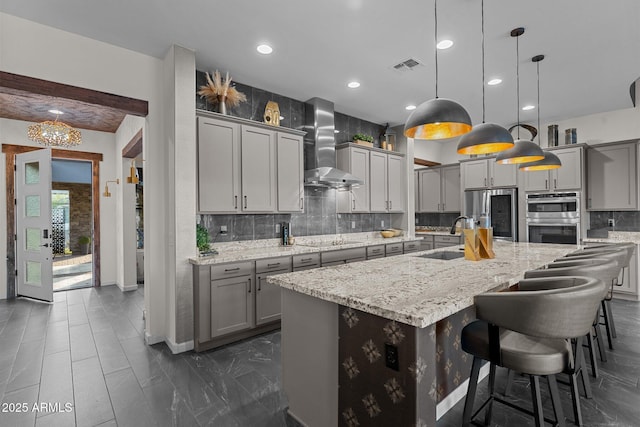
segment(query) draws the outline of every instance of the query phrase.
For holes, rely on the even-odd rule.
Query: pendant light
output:
[[[524,33],[525,29],[521,27],[511,30],[511,36],[516,38],[516,50],[517,66],[516,70],[517,84],[517,114],[518,138],[515,142],[514,147],[499,153],[496,158],[496,162],[500,164],[517,164],[542,160],[544,156],[542,149],[536,144],[530,141],[520,139],[520,121],[519,82],[519,37]]]
[[[519,169],[525,171],[534,171],[556,169],[561,167],[561,162],[557,155],[553,154],[552,152],[546,151],[542,160],[528,163],[524,163],[519,166]],[[537,118],[538,124],[538,129],[540,129],[540,82],[539,63],[544,59],[544,55],[537,55],[532,58],[532,62],[536,63],[537,73],[537,78],[538,114]],[[540,144],[540,134],[538,134],[538,141]]]
[[[482,24],[481,28],[482,36],[482,124],[473,127],[472,131],[462,136],[458,143],[457,150],[458,154],[485,154],[494,153],[506,150],[514,146],[514,141],[511,133],[504,128],[496,124],[490,123],[485,123],[486,106],[485,102],[485,43],[484,20],[484,0],[481,1],[481,20]]]
[[[412,113],[406,121],[404,129],[404,136],[411,138],[418,139],[435,140],[451,138],[465,134],[471,131],[472,127],[470,117],[466,110],[459,104],[452,100],[443,98],[438,98],[438,50],[436,46],[435,51],[435,98],[427,101],[418,106]],[[435,43],[437,44],[438,37],[437,16],[437,0],[434,0],[434,13]]]

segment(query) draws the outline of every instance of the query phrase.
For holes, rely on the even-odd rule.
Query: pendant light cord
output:
[[[437,46],[438,40],[438,30],[437,7],[437,0],[434,0],[434,26],[435,32],[434,30],[435,52],[435,98],[438,99],[438,77],[439,79],[438,72],[438,50]]]
[[[538,104],[537,113],[538,135],[538,144],[542,149],[541,144],[541,137],[540,116],[540,80],[539,65],[539,61],[536,62],[537,72],[537,92]]]
[[[517,126],[518,132],[517,130],[517,135],[518,141],[520,138],[520,112],[519,114],[520,109],[519,105],[520,105],[519,91],[520,87],[519,78],[519,36],[520,35],[516,36],[516,54],[517,62],[516,60],[517,82]]]
[[[485,40],[484,17],[484,0],[481,0],[481,20],[482,26],[481,24],[482,38],[482,50],[481,48],[482,56],[482,123],[485,123],[485,115],[486,115],[485,111],[486,107],[485,102]]]

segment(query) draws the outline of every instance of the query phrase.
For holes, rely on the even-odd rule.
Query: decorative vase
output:
[[[217,100],[218,100],[217,105],[217,112],[224,115],[227,115],[226,102],[226,96],[220,95],[218,95]]]
[[[553,124],[548,126],[548,146],[551,147],[558,146],[558,126],[557,124]]]

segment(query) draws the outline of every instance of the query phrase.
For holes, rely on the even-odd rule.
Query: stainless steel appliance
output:
[[[579,244],[581,240],[580,225],[580,193],[576,192],[568,193],[555,193],[527,194],[526,199],[527,211],[526,215],[527,241],[537,243]]]
[[[503,189],[483,190],[465,191],[464,200],[463,215],[479,220],[481,216],[485,216],[489,215],[493,229],[493,233],[494,239],[513,241],[518,241],[518,227],[517,190],[513,188],[511,189]]]

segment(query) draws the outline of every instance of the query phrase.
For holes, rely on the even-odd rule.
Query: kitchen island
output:
[[[563,245],[494,242],[495,259],[474,262],[463,259],[441,260],[422,257],[437,252],[456,252],[458,248],[413,253],[401,256],[269,277],[268,282],[282,287],[282,347],[283,387],[289,400],[289,413],[307,426],[367,425],[430,426],[464,394],[471,360],[460,348],[460,329],[474,318],[473,296],[487,291],[506,288],[518,282],[525,271],[542,266],[579,247]]]

